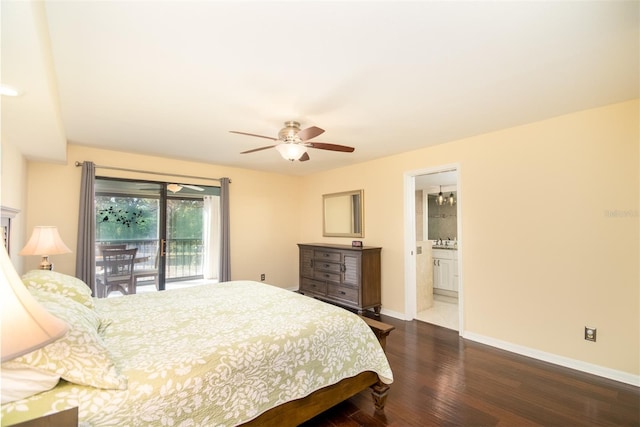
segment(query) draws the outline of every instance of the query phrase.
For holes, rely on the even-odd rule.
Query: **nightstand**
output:
[[[78,427],[78,408],[74,407],[54,414],[47,415],[42,417],[12,425],[12,427]]]

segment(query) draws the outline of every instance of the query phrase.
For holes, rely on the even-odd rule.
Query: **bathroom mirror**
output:
[[[327,194],[323,195],[323,236],[328,237],[364,237],[363,190],[355,190],[346,192]]]

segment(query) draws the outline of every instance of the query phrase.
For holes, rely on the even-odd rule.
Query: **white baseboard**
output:
[[[381,314],[382,314],[401,320],[406,321],[406,319],[404,313],[401,313],[393,311],[383,308],[381,308]]]
[[[466,339],[484,344],[528,357],[584,372],[639,387],[640,387],[640,376],[589,363],[526,347],[474,333],[470,332],[463,332],[462,337]]]
[[[515,344],[493,338],[470,332],[463,332],[462,337],[466,339],[532,358],[572,369],[606,378],[638,387],[640,387],[640,375],[635,375],[625,372],[573,359]],[[406,321],[404,313],[402,313],[382,308],[380,313],[401,320]]]

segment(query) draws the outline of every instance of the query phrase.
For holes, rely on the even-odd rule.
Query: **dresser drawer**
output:
[[[335,262],[330,262],[322,260],[314,260],[314,267],[316,271],[320,271],[334,273],[340,273],[342,270],[342,264]]]
[[[358,290],[353,288],[348,287],[329,284],[327,290],[327,294],[328,296],[357,304],[359,303]]]
[[[321,282],[305,278],[302,278],[301,285],[300,287],[302,291],[307,291],[325,295],[327,290],[327,286],[326,282]]]
[[[323,262],[321,261],[340,262],[341,260],[341,253],[339,252],[334,252],[318,250],[314,250],[314,258],[316,263]]]
[[[341,276],[340,273],[336,273],[320,271],[316,270],[315,272],[314,270],[314,279],[335,282],[340,283]]]

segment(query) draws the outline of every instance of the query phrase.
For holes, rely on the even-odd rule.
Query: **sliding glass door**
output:
[[[96,278],[98,287],[108,273],[101,264],[101,251],[116,247],[137,248],[134,270],[136,292],[155,291],[205,278],[212,278],[211,274],[204,274],[212,260],[210,242],[216,240],[210,238],[209,209],[205,199],[219,199],[219,187],[184,185],[160,182],[138,181],[105,178],[96,178],[95,192],[96,212]]]

